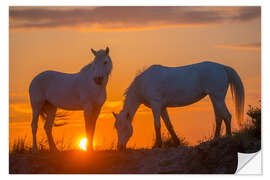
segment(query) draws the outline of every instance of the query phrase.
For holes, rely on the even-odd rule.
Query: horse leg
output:
[[[226,133],[227,135],[231,135],[231,115],[228,110],[225,103],[225,99],[223,97],[213,96],[210,95],[210,98],[213,104],[214,109],[216,118],[216,128],[215,137],[219,137],[220,136],[220,132],[222,120],[226,121],[225,122],[226,128]]]
[[[224,102],[226,109],[226,115],[224,119],[226,128],[226,134],[227,136],[231,136],[232,135],[231,132],[231,121],[232,117],[227,108],[225,103]]]
[[[180,143],[179,139],[176,134],[170,121],[168,113],[166,108],[164,108],[161,112],[161,116],[166,126],[166,127],[171,135],[172,138],[176,146],[178,146]]]
[[[84,108],[85,127],[87,139],[88,141],[87,148],[89,148],[89,151],[93,151],[93,141],[94,133],[96,125],[96,121],[100,112],[101,107],[95,108],[93,108],[93,107],[89,105]]]
[[[155,103],[151,103],[152,112],[154,117],[154,122],[156,137],[156,139],[154,147],[161,147],[162,143],[161,136],[160,127],[161,127],[160,123],[161,109],[160,105],[161,104],[157,103],[153,102]]]
[[[216,116],[216,127],[215,134],[214,138],[220,137],[220,132],[222,123],[222,119],[221,118]]]
[[[33,140],[32,149],[33,152],[37,152],[36,134],[37,132],[38,124],[39,116],[42,105],[38,103],[36,104],[31,103],[32,109],[32,121],[31,125],[32,129],[32,136]]]
[[[57,151],[57,149],[53,139],[52,133],[52,129],[54,122],[55,117],[57,109],[57,107],[52,105],[51,106],[50,104],[46,110],[47,117],[46,121],[44,125],[44,129],[46,133],[47,136],[50,149],[50,151],[55,152],[53,151]]]

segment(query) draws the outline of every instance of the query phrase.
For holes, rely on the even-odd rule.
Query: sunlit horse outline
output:
[[[208,94],[210,98],[215,111],[216,124],[215,137],[220,136],[220,132],[222,120],[224,120],[226,127],[226,135],[231,135],[231,119],[232,117],[227,108],[225,101],[225,99],[229,85],[230,85],[233,99],[235,103],[235,110],[239,125],[243,124],[245,95],[244,91],[244,87],[240,78],[236,71],[231,67],[212,62],[203,62],[185,66],[173,67],[169,67],[158,65],[153,65],[141,73],[136,76],[131,84],[127,89],[125,93],[125,98],[123,108],[119,114],[113,113],[116,120],[114,125],[117,131],[118,139],[117,149],[126,149],[126,144],[133,133],[132,120],[139,106],[143,104],[151,108],[154,118],[154,123],[156,138],[155,147],[161,147],[162,143],[160,129],[160,116],[161,116],[175,144],[179,145],[179,140],[174,130],[169,118],[167,107],[180,107],[195,103],[203,98]]]
[[[29,89],[29,93],[32,110],[32,128],[33,144],[32,148],[33,152],[37,151],[36,135],[37,131],[39,117],[40,115],[45,118],[44,128],[48,139],[49,146],[51,151],[56,151],[57,149],[52,136],[52,129],[57,109],[58,108],[69,110],[83,110],[84,112],[85,126],[86,134],[88,141],[88,147],[90,151],[93,150],[93,138],[97,119],[102,106],[106,99],[106,88],[108,80],[112,70],[112,62],[109,53],[109,49],[107,46],[106,50],[102,50],[96,51],[92,49],[90,50],[94,55],[94,60],[89,64],[85,66],[77,73],[71,74],[54,71],[46,71],[39,74],[32,80]]]

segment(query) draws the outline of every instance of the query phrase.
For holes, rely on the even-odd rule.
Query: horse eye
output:
[[[105,61],[104,64],[105,66],[107,63],[107,61]]]

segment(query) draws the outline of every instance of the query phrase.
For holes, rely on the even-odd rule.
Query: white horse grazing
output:
[[[53,71],[46,71],[39,74],[33,79],[30,85],[29,92],[33,115],[32,120],[33,148],[33,152],[37,151],[36,139],[36,135],[39,116],[40,115],[45,118],[46,121],[44,126],[47,136],[51,152],[57,150],[52,135],[52,129],[57,108],[68,110],[83,110],[84,114],[86,134],[88,140],[89,150],[92,150],[92,144],[96,121],[100,112],[100,110],[106,99],[106,87],[112,68],[112,62],[109,53],[109,49],[107,46],[106,50],[102,50],[96,51],[92,49],[91,50],[95,57],[91,63],[83,67],[78,73],[70,74]]]
[[[116,119],[115,124],[118,136],[118,149],[125,149],[127,142],[132,135],[133,131],[132,124],[132,119],[140,104],[143,104],[151,108],[154,118],[154,123],[156,135],[155,147],[160,147],[162,143],[160,131],[160,116],[161,116],[176,145],[179,145],[179,140],[173,128],[168,115],[166,107],[177,107],[190,105],[209,95],[213,105],[216,119],[216,128],[215,137],[219,136],[222,120],[224,120],[226,125],[226,134],[231,136],[231,115],[228,110],[225,103],[225,98],[229,85],[230,85],[233,98],[235,102],[236,114],[239,124],[243,123],[244,101],[244,88],[240,78],[234,69],[227,66],[211,62],[204,62],[200,63],[179,67],[166,67],[159,65],[153,65],[137,76],[126,91],[124,105],[122,110],[119,114],[113,113]]]

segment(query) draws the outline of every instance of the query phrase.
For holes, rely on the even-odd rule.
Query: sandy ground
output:
[[[237,152],[248,153],[252,153],[258,151],[261,147],[261,141],[254,138],[226,137],[202,143],[200,145],[192,147],[184,147],[148,149],[128,150],[124,152],[110,151],[87,152],[79,151],[70,151],[51,153],[34,153],[10,154],[9,159],[9,174],[72,174],[74,173],[81,174],[163,174],[215,174],[234,173],[237,168]]]

